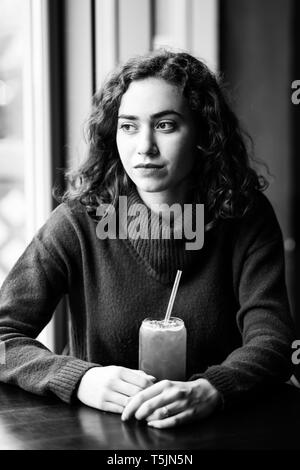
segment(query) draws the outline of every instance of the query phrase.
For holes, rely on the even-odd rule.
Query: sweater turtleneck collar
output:
[[[165,284],[173,284],[178,269],[183,270],[183,275],[188,273],[199,259],[201,255],[201,250],[190,250],[186,249],[186,243],[192,241],[184,238],[184,230],[183,235],[180,239],[176,238],[177,230],[172,228],[155,213],[148,208],[141,199],[136,189],[131,189],[127,198],[127,210],[128,218],[125,219],[127,224],[126,231],[127,235],[124,240],[125,243],[134,256],[142,263],[148,272],[157,280]],[[194,202],[191,213],[194,221],[196,204]],[[125,218],[123,219],[123,226],[122,231],[124,228]]]

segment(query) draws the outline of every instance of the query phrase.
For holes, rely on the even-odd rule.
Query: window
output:
[[[21,0],[0,0],[0,286],[6,275],[25,247],[26,241],[25,212],[26,214],[24,187],[24,136],[23,119],[24,109],[23,102],[24,64],[24,37],[25,33],[23,20],[26,16],[25,11],[28,6],[28,2]]]
[[[48,31],[48,0],[0,0],[0,285],[35,233],[48,217],[51,210],[51,173],[49,64]],[[53,347],[53,329],[51,325],[44,332],[39,339],[49,347]]]

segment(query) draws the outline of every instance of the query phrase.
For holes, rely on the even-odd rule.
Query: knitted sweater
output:
[[[205,376],[219,391],[225,404],[230,404],[245,394],[288,379],[291,373],[291,344],[293,340],[293,327],[286,293],[282,236],[274,211],[264,194],[258,193],[254,209],[241,219],[226,219],[205,233],[203,248],[195,252],[184,250],[184,240],[105,239],[101,241],[96,234],[96,224],[79,202],[63,203],[54,210],[46,223],[37,233],[6,279],[0,292],[0,339],[5,345],[5,361],[0,361],[0,380],[17,385],[36,394],[54,394],[66,402],[72,401],[81,378],[88,369],[95,366],[118,365],[138,369],[138,333],[141,322],[146,317],[163,318],[165,313],[177,269],[182,269],[183,273],[172,314],[183,319],[187,329],[187,380]],[[70,355],[58,355],[53,353],[35,339],[49,321],[60,299],[64,294],[68,295],[70,311]],[[129,196],[129,205],[140,201],[136,192]]]

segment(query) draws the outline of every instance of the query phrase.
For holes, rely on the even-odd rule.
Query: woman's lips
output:
[[[139,164],[134,167],[134,168],[151,169],[159,169],[163,168],[164,165],[159,164],[155,164],[150,163],[146,164]]]
[[[164,172],[161,170],[165,170],[165,165],[151,164],[140,164],[138,165],[137,165],[133,168],[136,170],[141,174],[147,176],[154,176]]]

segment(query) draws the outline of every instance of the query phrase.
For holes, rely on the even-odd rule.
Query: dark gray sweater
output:
[[[64,203],[54,210],[46,224],[41,228],[8,276],[2,287],[0,297],[0,340],[5,342],[6,363],[0,365],[0,381],[11,383],[37,394],[53,393],[69,403],[83,374],[94,365],[121,365],[131,368],[138,368],[138,329],[144,317],[162,318],[166,310],[176,270],[181,268],[183,272],[172,315],[183,318],[187,328],[187,379],[205,377],[221,392],[225,405],[250,392],[287,380],[291,373],[291,344],[294,339],[284,277],[284,258],[281,232],[273,210],[265,196],[259,193],[253,211],[243,218],[223,221],[205,234],[204,247],[199,251],[185,252],[183,240],[99,240],[96,235],[96,224],[78,202]],[[71,315],[70,356],[54,354],[34,339],[49,321],[58,302],[64,294],[68,295]],[[130,196],[130,204],[139,201],[135,193]]]

